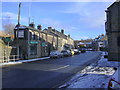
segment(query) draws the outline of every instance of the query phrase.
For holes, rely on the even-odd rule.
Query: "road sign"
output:
[[[38,42],[36,41],[31,41],[28,43],[33,44],[38,44]]]
[[[5,37],[5,42],[10,42],[11,41],[11,37]]]
[[[45,43],[42,43],[43,48],[45,45]]]

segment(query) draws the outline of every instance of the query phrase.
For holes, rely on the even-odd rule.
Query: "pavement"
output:
[[[51,57],[45,57],[41,58],[38,58],[26,60],[21,60],[13,62],[4,63],[0,63],[0,66],[10,65],[17,64],[21,64],[26,62],[30,62],[40,60],[49,59]]]
[[[93,51],[90,52],[82,53],[78,55],[75,55],[71,57],[60,58],[56,59],[51,59],[39,60],[37,61],[24,63],[10,66],[2,67],[2,88],[57,88],[63,84],[69,81],[76,73],[92,63],[97,60],[101,57],[101,52]]]

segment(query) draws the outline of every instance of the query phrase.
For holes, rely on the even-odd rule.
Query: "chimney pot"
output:
[[[37,27],[37,29],[42,30],[42,26],[39,24]]]
[[[35,28],[35,24],[34,23],[30,23],[29,25],[30,27]]]
[[[52,27],[48,27],[49,30],[52,30]]]
[[[61,33],[64,34],[64,30],[62,29],[61,28]]]

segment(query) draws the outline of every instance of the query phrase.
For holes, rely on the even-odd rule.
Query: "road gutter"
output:
[[[51,57],[42,57],[44,58],[39,58],[26,60],[21,60],[14,62],[2,63],[1,62],[0,67],[9,65],[13,65],[25,63],[30,62],[41,60],[49,59]]]

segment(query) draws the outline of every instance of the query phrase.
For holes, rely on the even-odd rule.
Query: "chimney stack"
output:
[[[52,27],[48,27],[48,30],[52,30]]]
[[[42,26],[39,24],[37,27],[37,29],[42,30]]]
[[[68,34],[68,37],[70,37],[70,34]]]
[[[52,29],[53,32],[55,32],[55,29]]]
[[[61,28],[61,33],[64,34],[64,30],[62,29]]]
[[[29,24],[30,27],[35,28],[35,24],[33,22]]]

